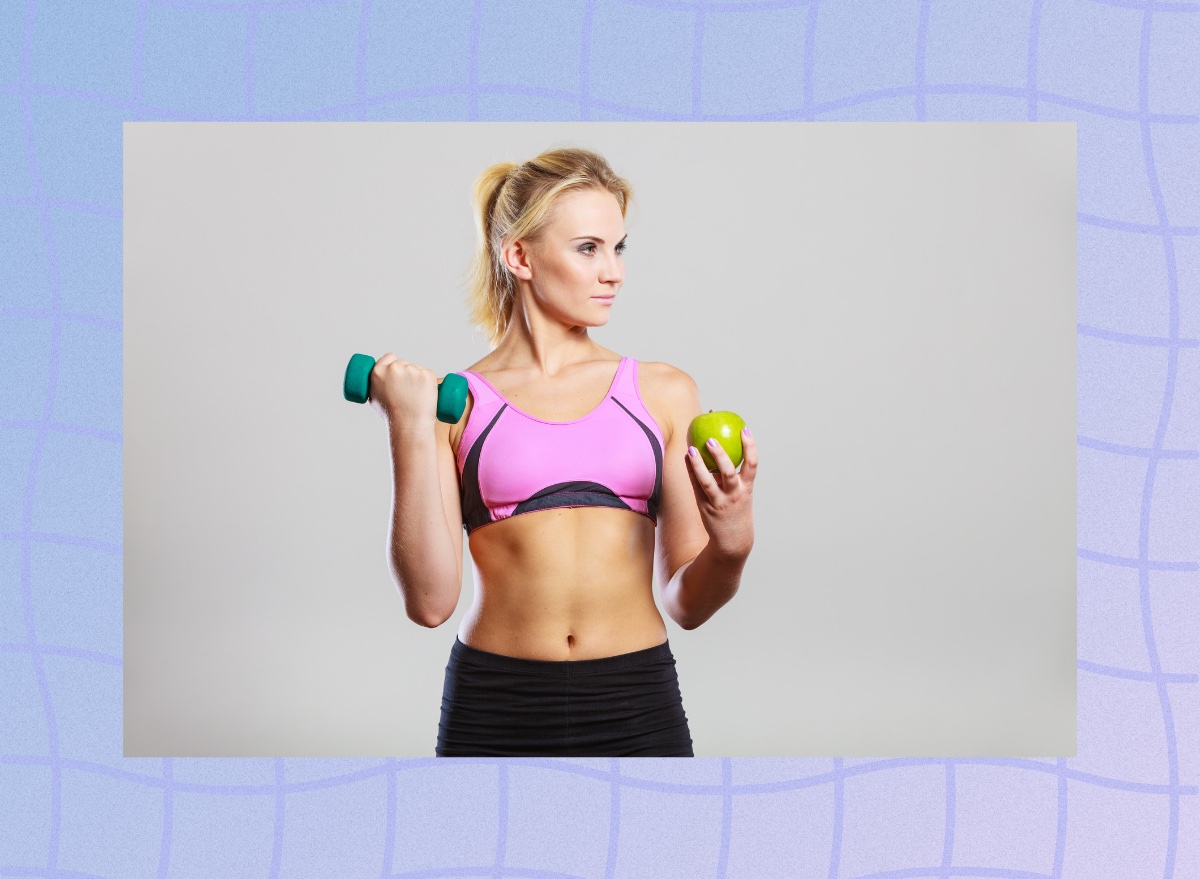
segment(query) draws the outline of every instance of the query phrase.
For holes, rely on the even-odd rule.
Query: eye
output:
[[[580,247],[580,251],[590,255],[594,253],[596,245],[590,241]],[[626,248],[626,242],[622,242],[615,247],[615,253],[622,254]]]

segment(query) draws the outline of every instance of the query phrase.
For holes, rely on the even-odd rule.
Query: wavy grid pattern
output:
[[[1200,40],[1200,4],[1154,0],[1027,0],[1002,4],[643,0],[405,4],[341,0],[144,0],[126,5],[28,2],[0,5],[0,499],[0,875],[18,877],[233,876],[512,877],[750,876],[905,877],[1200,876],[1196,774],[1200,771],[1197,402],[1195,296],[1200,269],[1200,196],[1193,181],[1200,91],[1192,63]],[[121,121],[146,119],[317,120],[1075,120],[1079,137],[1079,751],[1077,759],[717,760],[241,760],[125,759],[121,757]]]

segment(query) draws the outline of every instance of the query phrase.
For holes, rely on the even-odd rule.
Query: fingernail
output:
[[[716,447],[717,443],[716,439],[711,438],[707,440],[707,445],[710,447]]]
[[[697,449],[693,446],[689,446],[688,453],[689,457],[695,457],[697,454]]]
[[[749,429],[750,428],[743,428],[742,433],[745,437],[749,438],[753,436],[752,435]]]

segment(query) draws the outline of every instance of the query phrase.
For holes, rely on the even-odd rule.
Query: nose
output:
[[[623,266],[619,257],[613,254],[602,262],[600,272],[600,280],[606,282],[622,282],[624,273]]]

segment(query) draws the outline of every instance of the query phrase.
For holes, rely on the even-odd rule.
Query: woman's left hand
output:
[[[708,443],[707,450],[720,469],[714,473],[708,470],[698,449],[693,455],[691,446],[687,454],[689,473],[704,526],[716,551],[728,555],[748,555],[753,543],[752,492],[758,464],[758,458],[755,442],[748,432],[743,431],[741,437],[743,449],[743,459],[740,471],[736,469],[722,446],[714,441]]]

